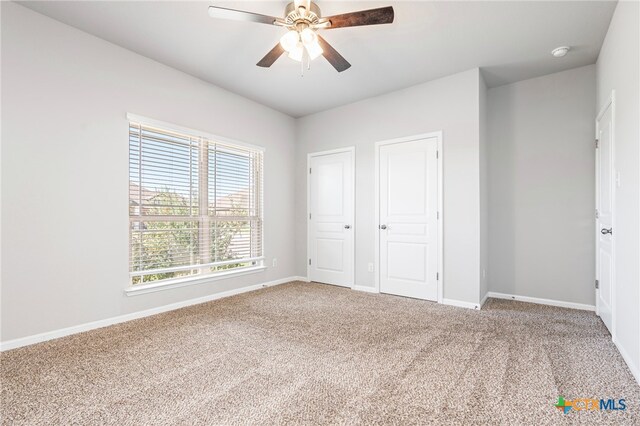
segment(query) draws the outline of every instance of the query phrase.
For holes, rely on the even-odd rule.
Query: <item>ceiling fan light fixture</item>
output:
[[[306,46],[313,43],[317,43],[317,36],[316,32],[312,30],[313,29],[306,27],[308,28],[303,29],[301,33],[300,34],[301,40],[305,46]]]
[[[305,47],[309,56],[312,61],[321,55],[322,55],[323,51],[317,40],[315,42],[306,44]]]
[[[301,62],[303,57],[304,51],[304,47],[302,43],[298,43],[295,48],[290,51],[289,52],[288,57],[296,61]]]
[[[298,32],[294,30],[291,30],[284,34],[280,40],[281,45],[284,50],[290,53],[295,50],[296,50],[297,46],[300,41],[300,37]]]

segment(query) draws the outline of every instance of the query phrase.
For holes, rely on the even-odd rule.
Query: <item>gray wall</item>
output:
[[[614,88],[616,92],[615,116],[614,167],[620,174],[620,184],[615,193],[615,221],[614,238],[616,262],[615,318],[614,323],[617,345],[634,371],[636,378],[640,383],[640,203],[640,30],[639,26],[640,2],[619,2],[617,6],[597,62],[597,79],[598,111],[605,102]]]
[[[367,265],[374,262],[374,240],[377,226],[374,222],[374,142],[440,130],[443,130],[444,191],[444,298],[475,303],[479,302],[480,233],[479,228],[479,150],[478,146],[479,108],[479,70],[475,69],[402,90],[300,118],[297,123],[296,166],[296,273],[306,276],[306,160],[309,153],[349,146],[356,147],[356,203],[355,244],[356,250],[355,281],[358,286],[374,286],[374,273],[368,272]]]
[[[373,287],[374,279],[366,266],[374,261],[374,142],[438,130],[444,130],[445,298],[477,303],[489,290],[593,305],[593,124],[596,110],[613,87],[617,90],[616,167],[623,178],[617,201],[618,298],[617,324],[618,342],[638,370],[640,366],[639,207],[640,195],[638,113],[638,3],[619,3],[597,65],[598,99],[596,103],[594,65],[488,90],[476,69],[296,120],[16,5],[2,1],[2,146],[1,341],[99,320],[240,287],[306,273],[306,154],[346,146],[356,146],[356,285]],[[132,297],[123,296],[128,281],[127,234],[128,148],[126,111],[265,146],[265,252],[268,266],[276,256],[279,266],[258,274]]]
[[[294,197],[293,174],[295,121],[289,117],[31,11],[14,3],[2,2],[2,270],[1,305],[2,341],[54,330],[294,275],[294,239],[292,230]],[[266,147],[265,164],[265,251],[268,266],[274,256],[279,258],[278,266],[256,274],[131,297],[123,295],[128,282],[128,126],[125,115],[127,111]]]
[[[488,154],[489,144],[488,133],[487,88],[481,72],[480,78],[479,91],[479,150],[480,172],[479,182],[480,192],[480,268],[479,272],[480,276],[479,296],[481,303],[489,290],[489,241],[490,237],[489,230],[489,180],[488,176],[489,170],[489,161]]]
[[[488,90],[489,157],[490,253],[490,291],[592,305],[595,301],[594,292],[594,174],[595,66],[591,65]]]

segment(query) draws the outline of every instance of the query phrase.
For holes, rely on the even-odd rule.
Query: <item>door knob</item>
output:
[[[380,225],[380,229],[384,230],[388,228],[387,227],[386,225]]]
[[[349,225],[344,225],[345,230],[346,229],[350,229],[352,227]]]
[[[602,228],[601,230],[601,234],[605,235],[608,234],[612,234],[612,228],[606,229],[607,228]]]

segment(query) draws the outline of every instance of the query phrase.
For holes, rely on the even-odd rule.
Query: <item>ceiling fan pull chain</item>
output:
[[[306,48],[303,48],[303,52],[301,60],[301,77],[304,77],[305,61],[306,59],[307,63],[307,68],[309,71],[310,67],[310,56],[309,56],[307,51]]]

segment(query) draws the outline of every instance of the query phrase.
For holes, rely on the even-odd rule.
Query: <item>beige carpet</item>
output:
[[[320,284],[291,283],[12,351],[1,354],[2,424],[84,424],[142,425],[153,424],[439,424],[480,425],[640,424],[640,390],[615,348],[604,326],[594,313],[490,299],[481,312],[386,295],[369,294]],[[561,412],[553,406],[559,394],[567,398],[625,398],[628,408],[625,412]]]

